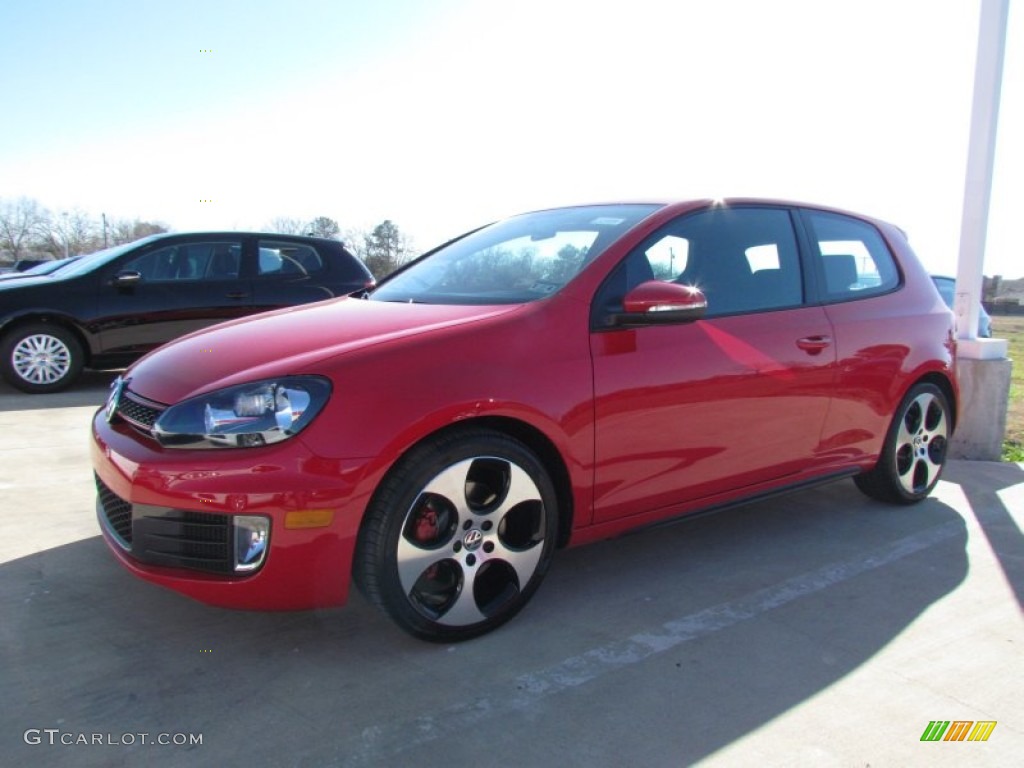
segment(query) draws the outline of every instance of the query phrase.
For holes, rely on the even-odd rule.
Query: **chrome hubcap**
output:
[[[543,549],[545,511],[538,486],[520,466],[501,458],[478,457],[456,463],[440,473],[423,488],[404,519],[396,556],[400,583],[411,604],[424,616],[448,626],[470,626],[497,614],[526,587],[537,568]]]
[[[45,334],[35,334],[20,341],[14,348],[12,354],[12,362],[14,370],[23,380],[35,384],[48,384],[58,381],[66,375],[71,366],[71,353],[66,344],[58,338]]]
[[[928,490],[937,477],[945,459],[949,428],[945,412],[935,395],[926,392],[921,394],[910,403],[904,412],[896,438],[895,460],[898,480],[903,489],[909,494],[918,494]]]

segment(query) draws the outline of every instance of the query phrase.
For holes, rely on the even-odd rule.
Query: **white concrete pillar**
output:
[[[1003,339],[978,339],[977,333],[989,208],[992,184],[1009,0],[981,0],[981,9],[969,145],[954,310],[957,316],[960,381],[963,395],[958,429],[950,447],[950,455],[960,458],[999,460],[1005,430],[1011,362],[1007,359],[1008,345]]]

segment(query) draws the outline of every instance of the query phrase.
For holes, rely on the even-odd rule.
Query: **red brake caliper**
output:
[[[415,524],[415,537],[417,541],[426,544],[434,541],[439,533],[438,520],[437,512],[428,500],[420,508]]]
[[[439,533],[438,516],[436,511],[429,500],[425,500],[418,511],[414,529],[414,536],[417,541],[424,544],[429,544],[435,541]],[[436,579],[439,564],[435,563],[428,567],[424,573],[427,579]]]

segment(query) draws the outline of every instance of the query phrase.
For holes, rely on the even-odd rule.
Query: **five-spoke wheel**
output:
[[[899,503],[913,503],[926,497],[938,481],[946,458],[947,442],[951,432],[951,421],[948,401],[940,389],[933,384],[924,383],[914,386],[903,400],[889,429],[880,459],[875,468],[855,478],[858,487],[868,495],[881,500]]]
[[[370,507],[361,533],[356,568],[357,581],[369,598],[383,607],[403,628],[418,636],[440,641],[463,639],[491,630],[516,614],[537,587],[550,562],[555,540],[556,506],[552,482],[535,456],[524,445],[501,434],[473,429],[432,440],[410,452],[388,476]]]

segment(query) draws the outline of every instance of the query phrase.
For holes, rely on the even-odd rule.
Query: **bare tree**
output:
[[[108,224],[110,244],[115,245],[128,243],[153,234],[163,233],[168,231],[167,227],[159,223],[145,222],[138,219],[132,220],[123,219],[113,221]]]
[[[0,251],[7,251],[13,261],[23,258],[31,244],[45,235],[48,228],[48,213],[35,200],[25,197],[14,200],[0,200]]]
[[[325,216],[320,216],[313,220],[308,226],[307,233],[312,236],[327,238],[337,238],[341,231],[339,224],[334,220]]]
[[[284,234],[314,236],[335,239],[340,235],[341,229],[337,221],[325,216],[321,216],[309,221],[305,221],[292,217],[278,217],[272,220],[268,226],[267,231]]]
[[[279,217],[272,220],[267,227],[267,231],[275,233],[297,235],[305,235],[308,231],[308,224],[299,219],[291,217]]]
[[[50,217],[49,227],[43,248],[57,258],[61,258],[93,252],[102,247],[102,238],[96,221],[90,218],[80,210],[76,209],[70,212],[64,211]]]
[[[348,250],[358,256],[361,260],[365,261],[366,253],[366,244],[369,234],[367,230],[360,228],[350,228],[341,233],[340,238]]]

